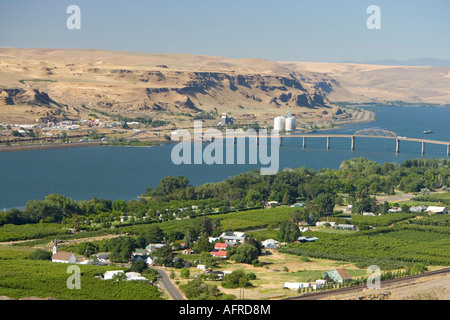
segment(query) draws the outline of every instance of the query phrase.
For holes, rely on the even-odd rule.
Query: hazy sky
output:
[[[392,59],[405,60],[415,58],[427,58],[450,59],[450,0],[415,1],[411,0],[325,0],[321,1],[283,0],[272,1],[260,0],[107,0],[18,0],[10,1],[0,0],[0,46],[26,48],[81,48],[158,53],[182,53],[211,55],[238,58],[251,57],[282,61],[320,61],[329,62]],[[67,6],[75,4],[81,8],[81,30],[69,30],[66,26],[66,21],[70,15],[66,13]],[[365,24],[370,15],[365,11],[369,5],[378,5],[381,10],[381,30],[369,30]]]

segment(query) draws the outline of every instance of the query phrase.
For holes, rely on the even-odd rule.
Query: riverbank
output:
[[[4,152],[25,151],[35,150],[48,149],[61,149],[65,148],[88,147],[92,147],[101,145],[105,143],[106,142],[83,142],[79,143],[58,143],[44,144],[26,145],[4,146],[0,147],[0,152]]]
[[[156,139],[136,139],[137,143],[134,143],[129,140],[125,143],[115,143],[103,141],[80,142],[62,143],[32,144],[24,145],[0,146],[0,152],[28,151],[33,150],[56,149],[81,147],[98,146],[129,147],[150,147],[160,145],[171,141],[159,137]],[[332,130],[339,129],[348,124],[363,123],[372,122],[376,120],[375,112],[367,110],[362,109],[352,112],[351,119],[336,120],[330,128],[330,123],[323,123],[317,122],[316,126],[322,125],[323,127],[317,130]],[[171,135],[170,131],[162,134]]]

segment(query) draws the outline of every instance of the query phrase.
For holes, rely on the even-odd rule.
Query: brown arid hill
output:
[[[280,62],[280,64],[293,70],[299,73],[308,72],[325,74],[341,84],[341,88],[334,88],[327,96],[330,101],[336,102],[345,101],[355,103],[382,103],[396,101],[411,103],[436,104],[450,105],[450,68],[418,66],[392,66],[340,63],[287,62]],[[345,90],[341,90],[342,86]]]
[[[335,80],[329,76],[315,72],[299,72],[278,62],[256,59],[234,59],[208,56],[176,54],[154,54],[92,50],[34,49],[0,48],[0,123],[29,123],[67,118],[77,120],[87,117],[94,112],[98,117],[111,118],[119,116],[131,118],[142,117],[165,120],[173,120],[182,113],[215,112],[219,115],[224,112],[242,121],[272,124],[272,119],[289,111],[300,121],[319,121],[326,122],[332,119],[346,119],[352,116],[351,111],[341,110],[326,97],[335,90],[352,95]]]

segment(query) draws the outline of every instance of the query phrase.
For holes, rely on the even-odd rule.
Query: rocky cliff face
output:
[[[234,118],[251,114],[258,120],[271,118],[289,111],[296,116],[338,116],[336,107],[326,97],[339,84],[327,78],[300,73],[281,66],[277,63],[252,59],[236,61],[210,57],[183,56],[177,60],[170,56],[144,55],[138,59],[133,55],[122,54],[118,57],[111,53],[112,57],[108,62],[108,52],[102,52],[101,59],[93,53],[83,56],[83,51],[76,52],[60,50],[56,51],[35,51],[24,49],[10,49],[0,49],[0,82],[7,83],[8,89],[0,90],[0,106],[28,106],[33,115],[40,116],[48,114],[79,118],[89,113],[94,109],[112,116],[165,118],[181,113],[195,114],[202,111],[230,112]]]

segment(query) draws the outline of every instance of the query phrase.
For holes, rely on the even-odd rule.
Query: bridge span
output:
[[[430,144],[443,145],[447,146],[447,156],[450,156],[450,142],[416,138],[410,138],[399,136],[395,132],[379,129],[363,129],[365,130],[360,130],[351,135],[341,134],[295,134],[280,134],[280,142],[282,145],[282,138],[293,137],[299,137],[303,139],[303,143],[302,144],[303,148],[306,148],[306,138],[326,138],[327,144],[327,149],[330,149],[331,143],[331,138],[350,138],[351,142],[350,147],[352,151],[355,150],[355,143],[356,137],[373,138],[392,139],[396,140],[396,153],[400,153],[400,141],[409,141],[418,142],[422,144],[421,153],[425,155],[425,144]]]
[[[392,139],[396,141],[396,153],[400,153],[400,141],[409,141],[421,143],[421,153],[425,155],[425,144],[431,144],[447,146],[447,156],[450,156],[450,142],[416,138],[410,138],[399,136],[394,132],[380,129],[364,129],[356,131],[354,134],[338,134],[328,133],[324,134],[308,133],[295,133],[279,134],[280,145],[282,145],[283,138],[302,138],[302,147],[306,149],[306,140],[310,138],[325,138],[327,143],[326,149],[330,149],[331,145],[331,138],[350,138],[350,149],[353,151],[356,147],[356,137],[371,138]],[[258,134],[245,133],[241,134],[237,133],[232,137],[236,144],[237,138],[255,138],[258,143]]]

